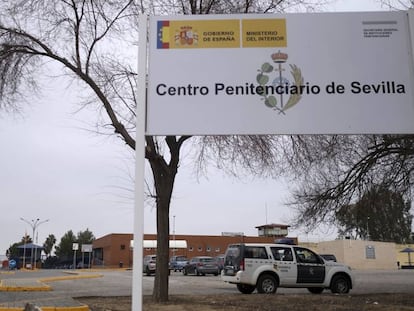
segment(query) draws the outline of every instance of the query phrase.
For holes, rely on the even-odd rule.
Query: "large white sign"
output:
[[[173,16],[151,17],[149,25],[149,56],[146,135],[270,134],[391,133],[414,133],[413,63],[408,12],[377,12],[372,13],[332,13],[265,15]]]

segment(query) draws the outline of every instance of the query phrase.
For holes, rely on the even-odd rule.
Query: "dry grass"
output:
[[[143,311],[190,311],[195,310],[199,311],[230,310],[250,311],[254,310],[267,311],[274,311],[278,310],[289,311],[307,310],[308,311],[316,310],[331,311],[348,311],[363,310],[369,311],[414,310],[414,294],[381,294],[359,295],[334,295],[329,293],[320,295],[285,295],[281,294],[271,295],[261,295],[257,294],[247,295],[238,294],[226,295],[207,295],[203,296],[195,295],[189,295],[171,296],[168,303],[163,304],[153,303],[150,297],[144,297]],[[131,311],[131,297],[83,297],[76,300],[88,305],[92,311]]]

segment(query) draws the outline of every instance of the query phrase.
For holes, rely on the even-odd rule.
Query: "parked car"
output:
[[[198,256],[193,258],[184,266],[182,271],[184,275],[192,274],[199,275],[214,274],[216,277],[219,273],[219,267],[217,263],[214,259],[213,257],[207,256]]]
[[[326,261],[320,256],[311,250],[305,248],[292,245],[280,244],[247,243],[245,244],[233,244],[228,246],[226,253],[224,268],[221,274],[222,280],[229,283],[235,284],[240,292],[244,294],[251,294],[255,289],[259,293],[271,294],[275,293],[278,287],[295,288],[307,288],[311,293],[316,294],[322,293],[324,289],[330,289],[332,293],[345,294],[349,292],[352,288],[354,283],[353,276],[350,267],[344,265],[333,261]]]
[[[143,272],[148,276],[155,273],[156,269],[156,255],[148,255],[144,257],[143,262]]]
[[[329,261],[337,262],[336,256],[332,254],[320,254],[320,255],[324,260]]]
[[[174,271],[179,271],[181,272],[183,268],[189,261],[187,257],[183,256],[172,256],[170,260],[170,269]]]
[[[222,269],[223,269],[224,265],[225,254],[220,254],[222,255],[219,255],[215,257],[214,258],[214,259],[218,265],[219,269],[219,273],[221,273]]]

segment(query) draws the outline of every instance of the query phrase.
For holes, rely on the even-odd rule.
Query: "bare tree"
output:
[[[392,191],[403,194],[405,200],[409,200],[411,196],[411,189],[413,185],[414,157],[414,135],[361,135],[347,136],[339,135],[329,136],[317,135],[315,136],[302,136],[290,137],[289,142],[285,143],[284,148],[290,171],[298,186],[293,189],[293,198],[292,203],[297,213],[296,226],[303,226],[307,228],[314,228],[321,223],[335,223],[337,214],[344,206],[355,204],[375,185],[381,185]]]
[[[414,6],[414,1],[412,0],[378,0],[383,6],[392,10],[405,10],[412,9]]]
[[[33,91],[39,86],[38,82],[40,77],[47,77],[52,64],[59,66],[58,72],[79,83],[84,95],[83,105],[96,105],[103,113],[104,121],[99,130],[107,133],[114,133],[124,141],[128,147],[135,149],[135,111],[136,105],[135,94],[135,53],[128,55],[128,51],[136,49],[137,26],[136,22],[138,14],[200,14],[223,13],[249,13],[253,12],[270,13],[296,9],[310,10],[315,8],[315,4],[302,0],[249,0],[245,1],[199,0],[167,0],[158,2],[125,0],[112,1],[94,0],[11,0],[0,2],[0,107],[6,109],[33,95]],[[176,175],[178,171],[182,147],[192,137],[188,136],[147,137],[145,156],[151,166],[154,184],[157,213],[157,235],[158,239],[157,258],[157,273],[155,279],[153,296],[156,301],[168,301],[169,209]],[[216,158],[219,166],[234,174],[238,174],[241,170],[252,173],[270,172],[282,158],[275,151],[279,146],[279,139],[272,137],[260,137],[256,136],[236,137],[223,137],[193,138],[199,149],[198,164],[203,164],[202,159],[211,162]]]

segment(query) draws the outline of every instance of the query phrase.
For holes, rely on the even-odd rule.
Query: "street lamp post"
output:
[[[36,228],[42,224],[49,221],[49,219],[41,221],[38,217],[36,220],[34,220],[32,219],[31,221],[27,220],[22,217],[20,217],[20,219],[30,225],[32,229],[32,243],[31,256],[31,260],[30,262],[32,266],[32,270],[33,269],[36,259],[37,252],[37,248],[35,248],[35,255],[33,259],[33,244],[34,246]],[[36,242],[37,244],[37,241]]]

